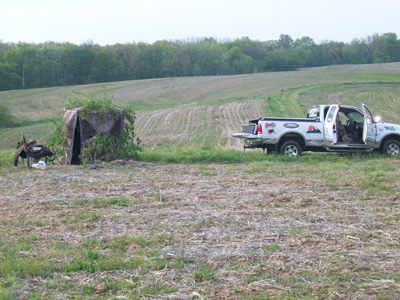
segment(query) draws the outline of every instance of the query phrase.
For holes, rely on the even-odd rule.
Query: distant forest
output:
[[[345,64],[368,64],[400,61],[400,41],[395,33],[387,33],[380,35],[376,34],[365,39],[355,39],[350,43],[327,41],[316,44],[310,36],[295,40],[288,35],[282,34],[279,39],[265,42],[252,40],[246,37],[230,41],[218,41],[213,38],[205,38],[171,41],[164,40],[151,43],[137,43],[117,44],[110,46],[101,46],[88,42],[80,45],[49,42],[41,44],[19,43],[0,43],[0,90],[8,90],[47,87],[142,79],[172,77],[241,74],[249,73],[294,70],[298,68]]]

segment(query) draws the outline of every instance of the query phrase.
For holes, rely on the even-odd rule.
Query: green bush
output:
[[[88,147],[84,149],[80,160],[85,164],[90,162],[103,161],[111,161],[117,159],[136,158],[138,151],[141,151],[140,142],[139,138],[135,138],[134,124],[136,118],[134,110],[129,106],[124,109],[124,132],[117,137],[113,137],[103,132],[98,132],[93,138],[93,143]],[[111,112],[112,115],[116,115],[118,112],[112,102],[113,100],[104,96],[101,98],[92,98],[87,100],[75,99],[69,99],[66,109],[70,109],[76,107],[82,107],[82,119],[88,119],[90,111],[96,111],[100,121],[105,121],[106,112]],[[66,150],[66,127],[63,122],[55,122],[55,129],[50,135],[47,141],[48,146],[53,149],[58,153],[64,153]]]
[[[115,108],[114,103],[113,105],[112,99],[108,98],[104,95],[102,99],[95,98],[91,98],[87,100],[83,100],[78,98],[72,99],[68,99],[68,103],[66,107],[67,110],[78,107],[82,107],[82,119],[88,119],[90,111],[96,111],[98,117],[100,121],[105,121],[105,112],[110,112],[114,116],[119,112]]]
[[[93,139],[93,143],[83,151],[82,158],[83,163],[94,162],[99,161],[110,161],[118,159],[136,158],[137,152],[141,150],[138,144],[131,140],[126,132],[122,134],[115,138],[110,136],[103,132],[99,132]]]
[[[55,126],[54,130],[50,133],[47,139],[47,144],[50,149],[56,153],[65,153],[65,152],[67,148],[66,138],[67,130],[66,126],[64,126],[64,124],[63,120],[58,120],[52,119],[54,120],[50,120],[53,122]]]

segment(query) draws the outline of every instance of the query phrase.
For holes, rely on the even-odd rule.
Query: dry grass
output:
[[[47,171],[14,171],[1,177],[0,211],[2,218],[0,225],[1,246],[3,258],[9,247],[18,247],[18,257],[26,258],[40,265],[42,260],[52,262],[47,275],[23,270],[27,275],[10,273],[3,274],[4,281],[11,275],[16,277],[14,286],[1,286],[15,297],[59,298],[84,297],[109,299],[116,296],[134,298],[145,296],[155,299],[186,299],[194,297],[225,299],[264,299],[269,296],[302,298],[393,299],[400,294],[400,234],[398,229],[400,208],[398,160],[369,158],[339,158],[323,163],[275,162],[240,165],[157,164],[121,161],[97,170],[74,167],[51,166]],[[82,268],[76,268],[78,263],[84,264]]]

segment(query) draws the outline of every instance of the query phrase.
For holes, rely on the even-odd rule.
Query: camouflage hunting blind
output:
[[[83,152],[83,150],[92,144],[93,138],[98,132],[103,132],[112,137],[116,137],[124,132],[124,111],[122,108],[114,107],[116,113],[106,112],[101,117],[97,111],[91,111],[86,119],[82,118],[82,107],[64,110],[64,120],[68,130],[66,139],[67,143],[67,159],[69,164],[80,164],[80,156]]]

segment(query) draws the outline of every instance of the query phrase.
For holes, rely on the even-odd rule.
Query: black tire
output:
[[[382,149],[382,153],[393,156],[396,156],[400,154],[400,142],[396,140],[389,140],[385,142]]]
[[[291,140],[285,142],[280,146],[279,151],[279,153],[283,155],[287,155],[293,157],[300,156],[302,151],[300,144],[298,142]]]

